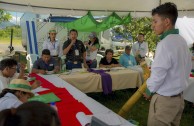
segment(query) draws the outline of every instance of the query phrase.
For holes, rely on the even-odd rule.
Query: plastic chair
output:
[[[29,54],[26,56],[27,62],[28,71],[30,74],[34,63],[34,62],[40,57],[36,54]]]
[[[97,54],[96,58],[97,62],[97,68],[99,68],[99,64],[101,59],[102,58],[104,57],[100,54]]]

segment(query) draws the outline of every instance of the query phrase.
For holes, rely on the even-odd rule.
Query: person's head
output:
[[[36,101],[30,101],[32,102],[27,102],[19,106],[18,108],[14,109],[6,109],[0,112],[0,126],[61,126],[60,120],[58,116],[56,111],[51,107],[49,105],[42,102]]]
[[[55,29],[53,28],[49,30],[49,37],[51,41],[55,41],[56,35],[57,33]]]
[[[105,52],[106,59],[111,60],[113,56],[114,53],[112,49],[107,49]]]
[[[97,38],[97,36],[95,32],[91,32],[88,36],[89,40],[92,42],[94,42]]]
[[[44,49],[42,52],[42,60],[46,63],[48,63],[49,59],[50,61],[51,56],[50,55],[50,51],[48,49]]]
[[[76,40],[78,36],[78,33],[76,29],[71,29],[69,33],[69,36],[71,40]]]
[[[138,41],[139,42],[143,42],[144,40],[144,34],[143,33],[139,33],[137,37]]]
[[[6,58],[8,59],[4,59],[0,61],[0,69],[2,72],[3,76],[7,77],[11,77],[16,73],[17,67],[17,61],[11,58]]]
[[[125,53],[129,55],[130,55],[131,49],[131,47],[130,46],[126,46],[125,49]]]
[[[169,3],[165,3],[157,7],[152,10],[152,17],[153,19],[152,24],[152,28],[157,35],[160,35],[164,33],[164,32],[174,28],[178,15],[178,13],[176,5],[173,3],[167,2]]]
[[[31,86],[27,80],[21,79],[13,79],[8,86],[8,88],[4,89],[0,95],[0,97],[2,97],[7,93],[11,93],[15,95],[21,102],[27,102],[28,99],[34,95],[31,91]]]

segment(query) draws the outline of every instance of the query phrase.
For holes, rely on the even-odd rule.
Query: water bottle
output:
[[[50,105],[56,112],[58,111],[57,107],[55,103],[56,102],[51,102]]]

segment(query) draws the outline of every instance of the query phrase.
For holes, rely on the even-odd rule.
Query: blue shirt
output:
[[[137,65],[136,61],[134,57],[134,56],[126,54],[127,53],[125,53],[121,55],[119,59],[119,63],[123,66],[127,68],[127,67],[132,66],[133,66]]]
[[[51,57],[49,61],[47,62],[49,63],[45,63],[42,59],[42,58],[39,59],[35,61],[34,65],[33,63],[33,68],[37,69],[50,71],[54,70],[55,67],[58,66],[57,62]]]

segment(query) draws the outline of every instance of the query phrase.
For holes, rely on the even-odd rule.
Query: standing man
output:
[[[175,29],[175,25],[178,15],[177,8],[175,4],[171,3],[166,3],[157,7],[152,10],[152,17],[153,19],[152,24],[152,28],[157,35],[160,35],[160,41],[156,49],[156,54],[151,69],[151,75],[147,82],[147,86],[149,90],[153,93],[155,93],[152,98],[150,104],[148,120],[148,126],[179,126],[181,118],[182,113],[184,108],[184,101],[182,93],[185,88],[186,88],[188,84],[188,80],[191,69],[191,55],[188,48],[185,40],[179,34],[179,30]]]
[[[137,39],[139,40],[133,44],[132,49],[133,54],[135,57],[137,62],[139,63],[143,60],[145,60],[146,55],[148,52],[148,46],[147,42],[144,42],[144,34],[140,33],[139,32]]]
[[[77,39],[78,34],[77,30],[73,29],[71,29],[69,35],[70,39],[68,39],[65,43],[64,41],[63,50],[64,55],[66,55],[66,69],[70,70],[74,68],[82,68],[82,63],[83,63],[85,68],[87,68],[88,67],[86,63],[86,50],[84,45],[82,41],[78,40]]]
[[[119,63],[126,68],[129,67],[131,67],[137,65],[136,61],[134,57],[135,56],[130,55],[131,49],[131,47],[130,46],[126,46],[125,48],[125,52],[121,55],[119,59]]]

